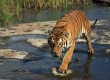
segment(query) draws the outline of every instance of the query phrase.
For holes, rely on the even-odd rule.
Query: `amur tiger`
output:
[[[82,34],[86,40],[88,45],[89,54],[93,54],[94,52],[94,51],[92,47],[90,34],[91,30],[91,28],[90,24],[88,20],[82,11],[76,10],[73,11],[71,11],[68,13],[63,15],[57,22],[55,26],[52,31],[48,31],[49,33],[48,44],[49,44],[51,48],[51,54],[52,52],[53,56],[58,57],[62,59],[62,62],[58,70],[58,72],[63,74],[67,72],[68,68],[68,64],[69,64],[75,47],[75,42],[78,36],[80,36]],[[96,21],[95,22],[96,24]]]

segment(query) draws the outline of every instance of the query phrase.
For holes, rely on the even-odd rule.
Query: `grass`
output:
[[[22,10],[28,8],[26,9],[30,9],[32,8],[37,12],[40,10],[46,9],[50,9],[54,10],[58,9],[67,8],[69,6],[73,6],[75,4],[88,4],[86,5],[91,4],[91,0],[0,0],[0,20],[1,26],[4,26],[10,24],[13,19],[13,17],[17,16],[17,18]]]
[[[18,16],[20,11],[21,10],[20,5],[18,1],[19,0],[0,0],[0,20],[1,26],[4,26],[9,24],[10,23],[11,23],[13,16]]]

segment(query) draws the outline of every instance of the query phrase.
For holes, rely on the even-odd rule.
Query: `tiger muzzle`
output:
[[[61,54],[55,53],[57,52],[52,52],[53,57],[60,57]]]

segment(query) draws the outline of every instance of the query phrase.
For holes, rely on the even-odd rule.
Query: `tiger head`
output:
[[[48,40],[48,43],[51,48],[51,52],[54,57],[58,57],[62,58],[64,55],[63,54],[69,46],[68,39],[68,33],[66,31],[52,30],[54,31],[49,31],[50,38],[49,36]]]

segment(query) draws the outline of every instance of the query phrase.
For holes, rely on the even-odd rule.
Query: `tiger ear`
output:
[[[70,34],[65,31],[63,31],[63,36],[67,37],[67,39],[69,35]]]
[[[51,35],[52,33],[52,31],[48,30],[48,34]]]

